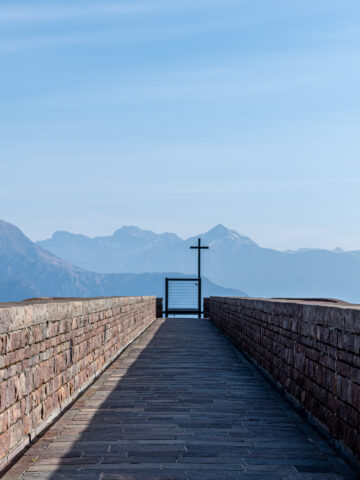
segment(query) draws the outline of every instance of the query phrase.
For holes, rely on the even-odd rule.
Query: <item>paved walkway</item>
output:
[[[209,321],[196,319],[162,319],[157,321],[135,341],[80,399],[63,416],[17,463],[5,477],[6,480],[81,479],[86,480],[191,479],[204,480],[223,479],[260,480],[354,480],[358,478],[334,452],[287,404],[217,330]]]

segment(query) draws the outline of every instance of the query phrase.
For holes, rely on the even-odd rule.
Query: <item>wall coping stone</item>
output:
[[[0,334],[4,334],[43,323],[62,320],[92,313],[96,313],[110,309],[122,307],[129,305],[156,298],[155,296],[140,296],[124,297],[106,297],[84,298],[70,298],[32,299],[28,301],[9,303],[0,303]]]
[[[298,299],[248,298],[250,297],[226,297],[212,296],[208,298],[215,302],[217,298],[223,304],[233,305],[237,303],[240,309],[247,308],[284,317],[291,317],[293,320],[311,324],[324,325],[349,331],[353,333],[360,333],[360,305],[339,301],[335,304],[334,301],[322,301]]]

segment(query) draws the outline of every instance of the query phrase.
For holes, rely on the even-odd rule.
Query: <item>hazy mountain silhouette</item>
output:
[[[183,241],[177,235],[168,233],[158,234],[132,226],[125,226],[108,236],[91,238],[84,235],[77,235],[62,231],[55,232],[50,239],[38,242],[38,245],[73,264],[83,268],[101,273],[127,272],[129,271],[139,273],[150,272],[175,271],[179,270],[185,273],[194,273],[197,265],[195,254],[188,251],[189,246],[197,242],[197,236]],[[201,236],[207,243],[234,246],[234,240],[237,247],[242,245],[257,246],[247,237],[243,237],[233,230],[228,230],[223,225],[219,225]]]
[[[113,274],[102,274],[90,272],[78,267],[75,267],[32,242],[15,226],[0,220],[0,301],[5,302],[20,300],[28,297],[81,296],[150,295],[164,296],[164,276],[182,276],[177,273],[151,273],[135,274],[131,273]],[[204,277],[203,290],[204,295],[246,295],[241,291],[217,286]]]
[[[169,246],[177,244],[182,245],[182,240],[174,234],[166,233],[160,235],[132,226],[125,226],[120,229],[115,231],[112,236],[108,236],[91,238],[84,235],[76,235],[63,231],[58,231],[54,233],[51,239],[37,242],[37,244],[58,256],[65,259],[70,263],[95,272],[103,273],[126,272],[138,272],[139,269],[127,268],[137,261],[141,264],[141,260],[150,249],[157,248],[161,251],[166,250]],[[146,272],[146,265],[141,269],[140,273]],[[151,270],[152,271],[162,271],[161,269]]]
[[[320,249],[302,249],[284,252],[261,247],[250,239],[220,224],[199,236],[211,248],[203,253],[203,273],[211,280],[227,287],[243,289],[252,296],[277,297],[333,297],[355,302],[360,301],[360,251],[346,252],[339,248],[332,251]],[[52,238],[38,243],[45,248],[76,265],[101,272],[120,272],[129,271],[139,273],[143,272],[180,271],[184,273],[194,273],[196,266],[196,254],[188,251],[189,246],[195,243],[198,236],[184,240],[173,234],[157,234],[134,227],[123,227],[112,236],[91,238],[57,231]]]

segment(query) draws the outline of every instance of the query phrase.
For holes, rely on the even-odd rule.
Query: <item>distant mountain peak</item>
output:
[[[22,253],[26,252],[33,247],[32,243],[23,233],[18,227],[10,223],[0,220],[0,253],[4,252],[5,253],[11,252],[12,254],[21,252]]]
[[[333,249],[333,252],[336,253],[345,253],[345,250],[340,247],[337,247]]]
[[[166,233],[162,234],[158,234],[152,231],[153,230],[143,229],[137,226],[131,225],[125,225],[116,230],[113,235],[116,236],[127,236],[148,237],[159,237],[165,235],[170,235]]]
[[[226,227],[222,224],[218,223],[220,224],[218,224],[205,233],[206,236],[210,236],[218,238],[223,238],[229,236],[229,235],[231,232],[231,230]]]
[[[230,231],[228,228],[223,225],[224,224],[219,223],[207,232],[208,233],[226,233]]]
[[[59,239],[75,237],[80,238],[90,238],[83,234],[74,234],[64,230],[59,230],[54,232],[51,238],[57,240]]]
[[[0,228],[2,235],[13,236],[13,235],[19,237],[25,238],[25,236],[20,229],[16,226],[10,223],[3,220],[0,220]]]
[[[133,237],[153,239],[158,239],[163,238],[175,240],[181,240],[176,234],[167,232],[162,233],[158,234],[150,230],[143,229],[137,226],[128,225],[130,226],[125,225],[115,231],[113,235],[115,237]]]
[[[11,258],[21,257],[24,259],[26,258],[35,263],[47,262],[56,265],[67,266],[72,268],[67,262],[57,257],[50,252],[43,249],[33,242],[16,226],[10,223],[0,220],[0,256]]]
[[[244,245],[248,245],[257,246],[257,244],[248,237],[240,235],[237,231],[233,229],[229,229],[222,224],[219,223],[214,227],[204,234],[203,236],[209,240],[207,241],[225,240],[229,240],[236,241]]]
[[[114,232],[114,235],[124,234],[142,233],[153,233],[152,231],[148,230],[143,230],[137,226],[131,225],[125,225],[121,227]]]

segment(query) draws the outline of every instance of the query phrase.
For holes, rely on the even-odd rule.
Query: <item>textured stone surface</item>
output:
[[[250,355],[286,392],[327,430],[341,448],[351,454],[360,457],[360,310],[358,306],[310,302],[212,297],[204,302],[212,321],[231,338],[235,345]]]
[[[4,480],[80,480],[166,480],[351,480],[358,477],[334,452],[290,407],[257,371],[209,321],[202,319],[158,319],[134,342],[121,355],[51,428],[39,440],[6,475]]]
[[[155,297],[116,297],[93,299],[66,299],[55,301],[43,300],[0,305],[0,469],[50,422],[120,353],[122,349],[145,329],[155,318]]]

